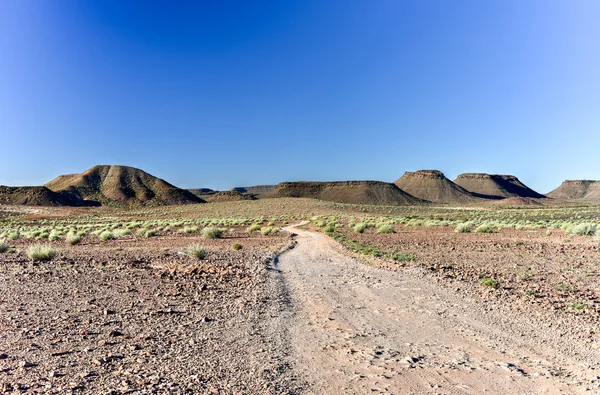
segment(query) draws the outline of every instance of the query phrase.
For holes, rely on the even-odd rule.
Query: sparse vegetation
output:
[[[377,229],[377,233],[383,234],[387,234],[394,233],[394,229],[393,229],[392,225],[388,224],[380,224]]]
[[[240,250],[244,247],[239,243],[233,243],[232,248],[237,251],[238,250]]]
[[[68,244],[72,245],[76,245],[80,243],[82,239],[82,237],[77,235],[77,234],[72,233],[68,233],[66,238],[65,240]]]
[[[202,237],[206,239],[217,239],[221,238],[223,234],[223,230],[215,227],[207,227],[202,230]]]
[[[113,233],[107,230],[102,232],[98,236],[101,241],[106,241],[114,239]]]
[[[500,286],[500,282],[493,278],[486,278],[481,281],[481,283],[482,285],[496,289],[498,289]]]
[[[200,244],[196,243],[196,244],[189,245],[185,250],[185,253],[190,256],[196,259],[201,260],[205,259],[206,255],[206,249]]]
[[[459,233],[469,233],[471,229],[471,225],[467,223],[461,223],[456,226],[456,232]]]
[[[53,259],[56,255],[56,250],[50,246],[46,245],[33,245],[27,249],[27,255],[31,260],[36,262],[45,261],[49,261]]]

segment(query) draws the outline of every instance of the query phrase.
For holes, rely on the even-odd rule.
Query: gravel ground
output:
[[[286,248],[290,242],[288,234],[270,238],[242,235],[244,250],[231,251],[232,239],[202,241],[209,249],[206,260],[198,261],[180,253],[180,247],[199,240],[195,237],[174,236],[134,241],[114,240],[103,245],[88,240],[81,246],[63,247],[52,262],[32,264],[23,253],[0,254],[0,393],[110,393],[114,394],[179,393],[291,393],[298,387],[284,358],[286,352],[285,330],[269,318],[280,311],[282,290],[279,284],[271,279],[269,264],[276,250]],[[30,241],[16,241],[16,248],[25,248]]]

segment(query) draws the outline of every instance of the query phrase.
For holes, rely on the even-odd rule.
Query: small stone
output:
[[[117,337],[125,335],[121,332],[116,330],[114,330],[110,332],[109,336],[113,337]]]
[[[19,366],[24,368],[33,367],[37,365],[35,364],[24,360],[19,363]]]
[[[0,355],[0,360],[3,360],[8,358],[8,355],[4,353],[3,353],[1,354]]]

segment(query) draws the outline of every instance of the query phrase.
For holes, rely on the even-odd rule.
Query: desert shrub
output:
[[[482,285],[491,287],[495,289],[498,289],[500,285],[500,283],[496,280],[492,278],[486,278],[481,281]]]
[[[131,230],[127,229],[115,229],[113,232],[114,236],[117,237],[122,237],[133,234],[132,233]]]
[[[49,235],[48,238],[49,241],[55,241],[60,239],[61,237],[61,236],[60,232],[56,230],[52,230]]]
[[[358,233],[363,233],[367,227],[367,226],[365,223],[361,222],[354,225],[353,230]]]
[[[98,236],[101,241],[105,241],[113,239],[114,237],[111,231],[106,230],[104,231],[98,235]]]
[[[264,227],[260,229],[261,234],[265,236],[266,236],[270,234],[273,228],[271,227]]]
[[[56,250],[50,246],[42,245],[33,245],[27,249],[27,255],[31,260],[36,261],[48,261],[53,259],[56,255]]]
[[[196,226],[186,226],[178,232],[187,234],[191,233],[194,233],[198,232],[199,228]]]
[[[10,240],[13,241],[18,240],[20,235],[18,231],[13,231],[15,232],[10,232],[7,237],[9,241]]]
[[[232,248],[237,251],[238,250],[240,250],[244,247],[241,244],[237,243],[233,243]]]
[[[393,259],[398,262],[412,262],[416,260],[416,258],[414,255],[410,254],[403,253],[399,253],[392,256]]]
[[[82,239],[82,237],[78,235],[73,233],[68,233],[66,239],[65,239],[68,244],[72,245],[76,245],[80,243]]]
[[[213,227],[207,227],[202,230],[202,237],[206,239],[217,239],[222,237],[223,233],[222,229],[220,229]]]
[[[0,253],[4,253],[8,251],[10,247],[4,240],[0,240]]]
[[[459,223],[455,229],[457,233],[469,233],[471,228],[471,225],[468,223]]]
[[[316,220],[315,222],[314,220],[314,225],[318,227],[324,227],[326,225],[325,221],[321,220]]]
[[[147,230],[144,235],[144,237],[149,238],[155,236],[157,234],[157,230],[155,229],[153,230]]]
[[[586,308],[588,306],[582,302],[579,301],[571,305],[571,309],[572,308],[576,310],[582,310]]]
[[[388,224],[381,224],[377,229],[377,233],[388,234],[390,233],[394,233],[394,229],[393,229],[392,225]]]
[[[572,228],[571,228],[569,233],[573,235],[578,235],[591,236],[595,235],[597,228],[598,227],[594,224],[588,223],[583,223],[576,225]]]
[[[261,230],[261,226],[257,224],[254,224],[252,225],[246,229],[246,232],[250,233],[252,232],[259,231]]]
[[[201,260],[205,259],[206,255],[206,251],[204,247],[200,244],[196,243],[189,246],[185,249],[185,253],[190,256],[199,260]]]
[[[494,229],[491,225],[487,224],[480,224],[475,230],[476,233],[494,233]]]
[[[335,224],[331,222],[324,227],[323,231],[326,233],[333,233],[335,230]]]

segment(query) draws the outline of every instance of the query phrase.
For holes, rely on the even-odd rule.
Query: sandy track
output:
[[[326,236],[293,228],[287,228],[297,235],[297,246],[279,257],[278,265],[289,295],[291,313],[288,324],[291,359],[297,373],[307,382],[307,393],[324,394],[359,394],[372,393],[415,394],[479,394],[484,392],[498,394],[579,393],[585,389],[572,383],[572,373],[578,364],[576,360],[570,359],[552,346],[552,335],[537,325],[531,317],[507,316],[475,299],[432,283],[410,271],[392,271],[367,265],[345,255],[339,246]]]

